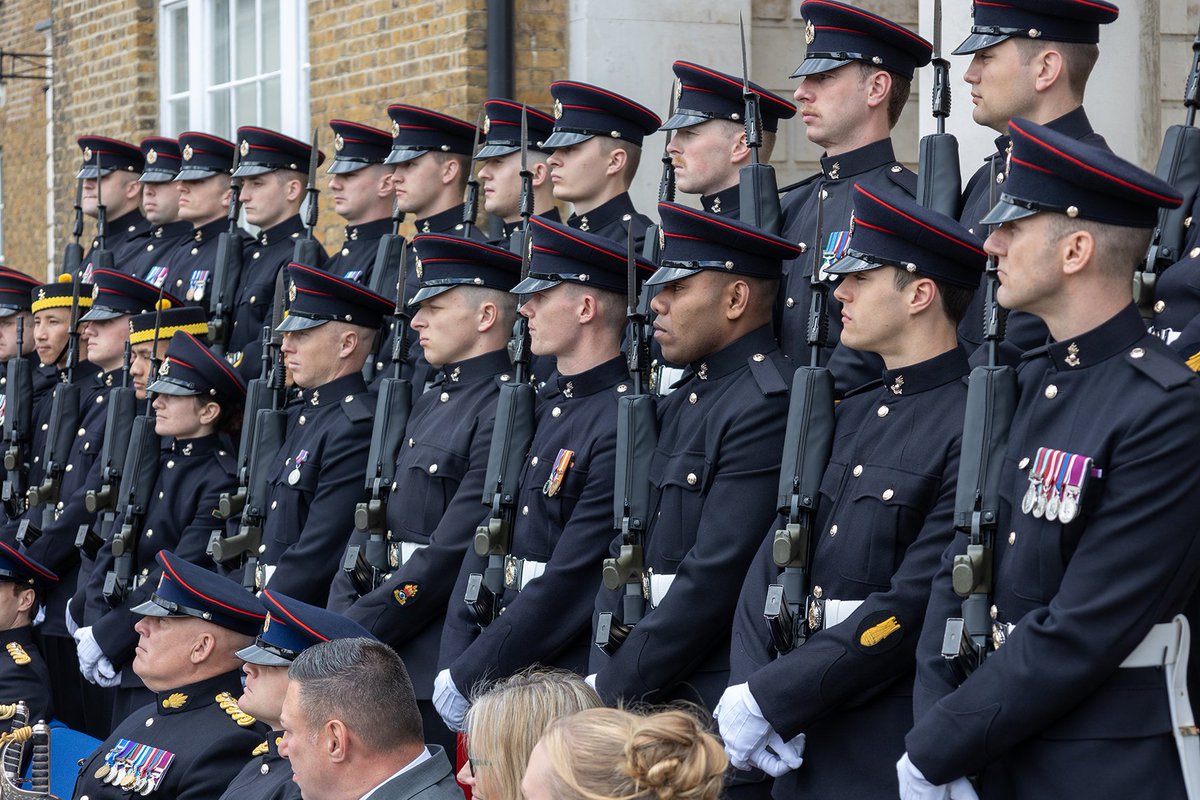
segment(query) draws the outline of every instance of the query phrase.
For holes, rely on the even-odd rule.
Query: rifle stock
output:
[[[152,412],[135,417],[122,471],[118,506],[122,514],[121,528],[113,533],[110,546],[114,557],[114,568],[105,577],[103,593],[110,604],[116,605],[124,600],[131,588],[133,556],[144,528],[146,514],[157,482],[160,469],[161,437],[155,432],[156,418]]]
[[[22,355],[24,336],[24,316],[17,320],[17,344],[16,355],[9,360],[6,372],[5,411],[3,429],[5,446],[4,465],[6,473],[0,492],[0,498],[10,519],[18,518],[25,510],[26,493],[28,488],[29,450],[32,439],[32,363]]]

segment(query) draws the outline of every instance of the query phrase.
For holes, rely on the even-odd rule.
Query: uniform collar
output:
[[[218,235],[228,227],[228,222],[223,216],[192,230],[192,236],[184,240],[181,244],[181,246],[191,247],[193,244],[210,240],[215,240]]]
[[[507,244],[511,239],[514,232],[520,228],[523,221],[519,219],[512,222],[504,222],[502,225],[502,244]],[[558,223],[562,221],[557,207],[553,207],[543,213],[535,215],[539,218]]]
[[[824,155],[820,159],[823,176],[830,180],[837,180],[859,175],[896,162],[891,139],[885,138],[854,150],[834,156]]]
[[[305,229],[299,213],[270,228],[259,232],[257,239],[258,244],[262,246],[269,246],[289,239],[296,240]]]
[[[388,218],[382,218],[355,225],[346,225],[344,235],[347,242],[363,239],[377,239],[392,232],[392,220]]]
[[[188,234],[193,230],[191,223],[184,220],[179,220],[162,226],[157,226],[152,229],[152,236],[159,239],[166,238],[174,238]]]
[[[1026,360],[1042,356],[1048,356],[1058,371],[1068,371],[1084,369],[1102,362],[1116,355],[1127,352],[1146,334],[1145,325],[1135,305],[1131,304],[1107,321],[1083,334],[1064,341],[1053,341],[1025,353],[1022,360]]]
[[[4,642],[14,642],[21,645],[33,644],[34,640],[33,629],[31,625],[26,625],[4,631],[2,635]]]
[[[624,355],[619,355],[588,370],[574,375],[565,375],[555,372],[543,388],[542,396],[561,396],[569,400],[583,398],[611,388],[629,378],[628,370]]]
[[[728,188],[709,195],[702,195],[700,199],[704,210],[711,213],[736,217],[740,210],[740,185],[736,184]]]
[[[103,385],[103,374],[97,366],[88,361],[80,361],[76,366],[73,373],[73,383],[83,385],[90,383],[97,385]],[[59,370],[59,380],[65,383],[67,374],[65,370]],[[116,384],[119,385],[119,377]]]
[[[628,221],[636,213],[631,199],[627,192],[623,192],[583,215],[573,214],[567,219],[567,225],[580,230],[596,232],[618,221]]]
[[[149,231],[152,226],[137,208],[118,218],[108,221],[109,231],[131,237]]]
[[[506,349],[500,349],[458,362],[448,364],[441,368],[439,382],[444,388],[451,389],[462,386],[482,378],[491,378],[497,375],[511,372],[512,365]]]
[[[1077,140],[1081,140],[1094,132],[1093,128],[1084,108],[1081,106],[1047,123],[1046,127]],[[1006,157],[1011,138],[1006,134],[995,137],[994,142],[997,151],[988,158]]]
[[[283,731],[271,731],[266,738],[264,743],[267,747],[267,751],[265,755],[267,759],[275,760],[284,759],[279,753],[278,748],[283,736]]]
[[[217,698],[224,693],[229,695],[235,702],[241,691],[241,670],[234,670],[205,680],[160,692],[156,696],[155,709],[157,714],[162,716],[194,710],[221,702]]]
[[[464,204],[459,204],[429,217],[415,220],[414,223],[417,233],[451,233],[463,230]]]
[[[183,440],[173,440],[171,446],[171,452],[186,457],[199,457],[218,450],[222,447],[219,435],[214,433],[206,436]]]
[[[122,376],[123,368],[118,368],[108,372],[104,372],[97,369],[95,376],[96,385],[108,387],[120,386]]]
[[[305,408],[314,407],[323,407],[342,403],[349,397],[365,392],[367,388],[361,372],[352,373],[312,389],[304,389],[301,393],[301,403]]]
[[[778,346],[768,326],[764,326],[747,334],[721,349],[692,363],[689,367],[688,379],[696,378],[703,381],[714,381],[745,367],[750,358],[765,359],[767,353],[777,350]]]
[[[911,365],[893,370],[884,370],[882,378],[882,387],[885,397],[903,397],[917,394],[958,381],[970,373],[970,366],[967,354],[961,347],[956,347],[930,359]]]

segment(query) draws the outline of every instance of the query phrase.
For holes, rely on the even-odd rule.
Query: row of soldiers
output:
[[[394,648],[408,666],[427,742],[452,750],[476,686],[540,663],[580,672],[607,703],[692,701],[714,711],[732,763],[728,795],[940,798],[1135,794],[1152,778],[1164,797],[1197,796],[1197,754],[1187,690],[1188,620],[1196,584],[1196,405],[1192,227],[1175,232],[1188,244],[1158,283],[1149,333],[1129,284],[1162,214],[1196,199],[1115,156],[1089,125],[1081,103],[1103,25],[1117,19],[1117,7],[1098,0],[976,2],[967,73],[977,122],[998,131],[997,151],[940,212],[918,203],[918,177],[896,162],[890,139],[915,72],[940,53],[901,25],[835,0],[806,0],[806,50],[795,95],[809,139],[824,148],[821,173],[786,190],[773,211],[762,178],[779,125],[798,108],[742,77],[676,61],[677,89],[667,121],[623,95],[570,80],[552,84],[553,115],[494,98],[480,126],[400,103],[389,107],[392,133],[336,120],[330,191],[348,225],[343,248],[327,259],[311,244],[315,147],[261,128],[240,128],[238,145],[201,132],[129,145],[84,137],[82,212],[97,214],[101,235],[68,282],[42,285],[15,272],[0,273],[0,339],[10,393],[22,358],[32,364],[30,458],[6,458],[10,484],[35,488],[9,505],[6,530],[46,611],[36,639],[51,671],[57,714],[102,736],[124,719],[96,756],[119,761],[127,743],[183,748],[203,744],[240,720],[231,683],[210,737],[180,712],[201,691],[146,666],[147,616],[187,617],[266,637],[287,615],[274,610],[259,629],[244,588],[335,613]],[[658,226],[635,210],[627,193],[647,135],[669,130]],[[234,777],[251,753],[192,759],[171,753],[218,785]],[[116,398],[149,405],[120,446],[113,445]],[[381,257],[402,213],[414,216],[418,234],[391,262]],[[474,224],[477,183],[504,239],[489,242]],[[30,598],[13,640],[28,657],[35,602]],[[110,796],[89,765],[75,795]],[[233,281],[219,243],[242,254]],[[260,235],[236,232],[237,203]],[[674,190],[700,196],[700,209],[673,202]],[[553,202],[571,202],[574,214],[559,222]]]

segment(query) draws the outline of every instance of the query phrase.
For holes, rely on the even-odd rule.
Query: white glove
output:
[[[727,687],[713,712],[718,724],[719,733],[732,766],[742,770],[749,769],[753,765],[752,756],[765,748],[772,729],[750,691],[747,682]]]
[[[81,674],[90,681],[94,682],[91,677],[94,673],[98,661],[105,656],[102,650],[96,641],[91,626],[77,628],[73,636],[77,646],[77,655]]]
[[[107,657],[101,656],[97,662],[92,674],[86,677],[93,683],[104,688],[109,688],[119,686],[121,679],[121,671],[115,669]]]
[[[900,800],[978,800],[978,796],[970,782],[964,776],[947,784],[935,785],[929,782],[910,760],[906,752],[897,763]]]
[[[448,728],[454,732],[462,732],[464,719],[470,703],[459,691],[455,685],[448,669],[443,669],[435,678],[432,702]]]
[[[799,734],[788,742],[784,742],[779,734],[772,729],[763,748],[750,755],[751,764],[773,777],[779,777],[800,767],[803,762],[802,756],[805,743],[805,734]]]
[[[597,677],[597,673],[593,673],[585,676],[585,683],[594,691],[598,691],[596,688]]]
[[[65,612],[65,623],[68,634],[74,637],[80,626],[75,621],[71,612],[70,604],[72,600],[68,599]]]

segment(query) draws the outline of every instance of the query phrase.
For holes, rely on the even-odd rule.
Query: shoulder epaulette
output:
[[[886,172],[887,176],[892,182],[900,187],[912,197],[916,197],[918,178],[916,174],[899,164],[896,164]]]
[[[353,395],[347,397],[339,404],[343,411],[350,420],[355,423],[370,420],[373,415],[373,408],[369,408],[367,403],[364,400],[365,395]]]
[[[789,387],[779,369],[769,357],[759,353],[748,358],[748,362],[751,372],[764,396],[768,396],[787,392]]]
[[[822,176],[822,172],[818,172],[806,178],[778,189],[778,194],[783,195],[795,189],[805,186]]]
[[[1174,389],[1195,379],[1196,372],[1189,368],[1190,362],[1184,363],[1153,348],[1135,346],[1125,356],[1126,362],[1153,380],[1164,389]]]
[[[30,664],[32,659],[20,644],[16,642],[11,642],[5,646],[12,660],[18,665],[23,666]]]
[[[214,698],[218,704],[234,721],[238,725],[242,727],[247,727],[252,725],[257,721],[254,717],[241,710],[236,701],[229,692],[221,692]]]

